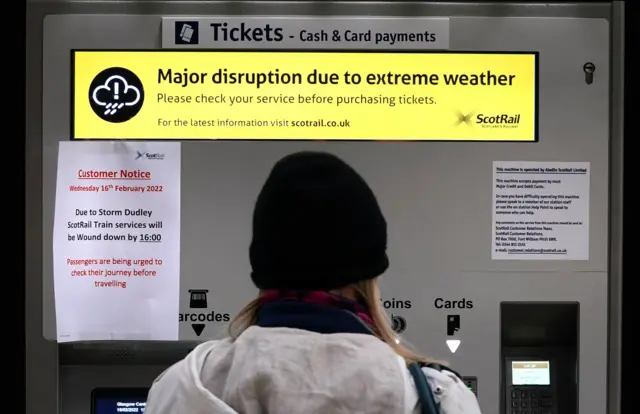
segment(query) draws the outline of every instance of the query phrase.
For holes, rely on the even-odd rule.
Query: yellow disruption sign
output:
[[[204,50],[102,51],[76,51],[72,52],[73,80],[72,139],[138,139],[307,140],[464,141],[497,141],[528,142],[537,141],[537,53],[421,52],[213,51]]]

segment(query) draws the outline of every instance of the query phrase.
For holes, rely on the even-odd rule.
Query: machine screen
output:
[[[550,385],[550,366],[549,361],[512,361],[512,385]]]
[[[148,390],[136,389],[123,389],[119,390],[113,389],[95,389],[93,395],[92,400],[92,414],[108,414],[131,413],[144,413],[146,405],[147,394]]]

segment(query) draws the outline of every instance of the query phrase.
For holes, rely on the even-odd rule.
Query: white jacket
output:
[[[263,328],[249,327],[234,343],[230,339],[205,342],[197,347],[184,359],[168,369],[156,379],[150,391],[145,414],[410,414],[419,413],[418,396],[411,376],[404,362],[390,347],[373,336],[361,334],[321,334],[289,328]],[[441,414],[481,414],[475,395],[452,373],[425,368],[425,373],[439,403]]]

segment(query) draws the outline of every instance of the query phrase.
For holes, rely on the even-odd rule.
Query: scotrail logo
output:
[[[459,110],[456,114],[456,119],[455,126],[461,126],[472,127],[476,124],[482,128],[516,128],[519,126],[521,119],[521,115],[517,113],[508,113],[490,114],[471,112],[464,113]]]
[[[150,160],[163,160],[165,156],[163,153],[152,153],[146,152],[136,151],[136,155],[135,160],[143,159]]]
[[[459,126],[461,125],[472,126],[472,119],[475,114],[474,112],[464,113],[460,111],[459,110],[456,114],[456,121],[455,126]]]
[[[483,128],[515,128],[519,127],[521,115],[516,113],[502,113],[500,114],[492,114],[488,115],[484,114],[478,114],[476,118],[476,124],[478,124]]]

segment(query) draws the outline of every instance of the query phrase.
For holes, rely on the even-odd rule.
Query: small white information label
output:
[[[493,166],[493,205],[492,260],[589,260],[589,209],[590,187],[590,164],[586,162],[538,162],[494,161]]]

